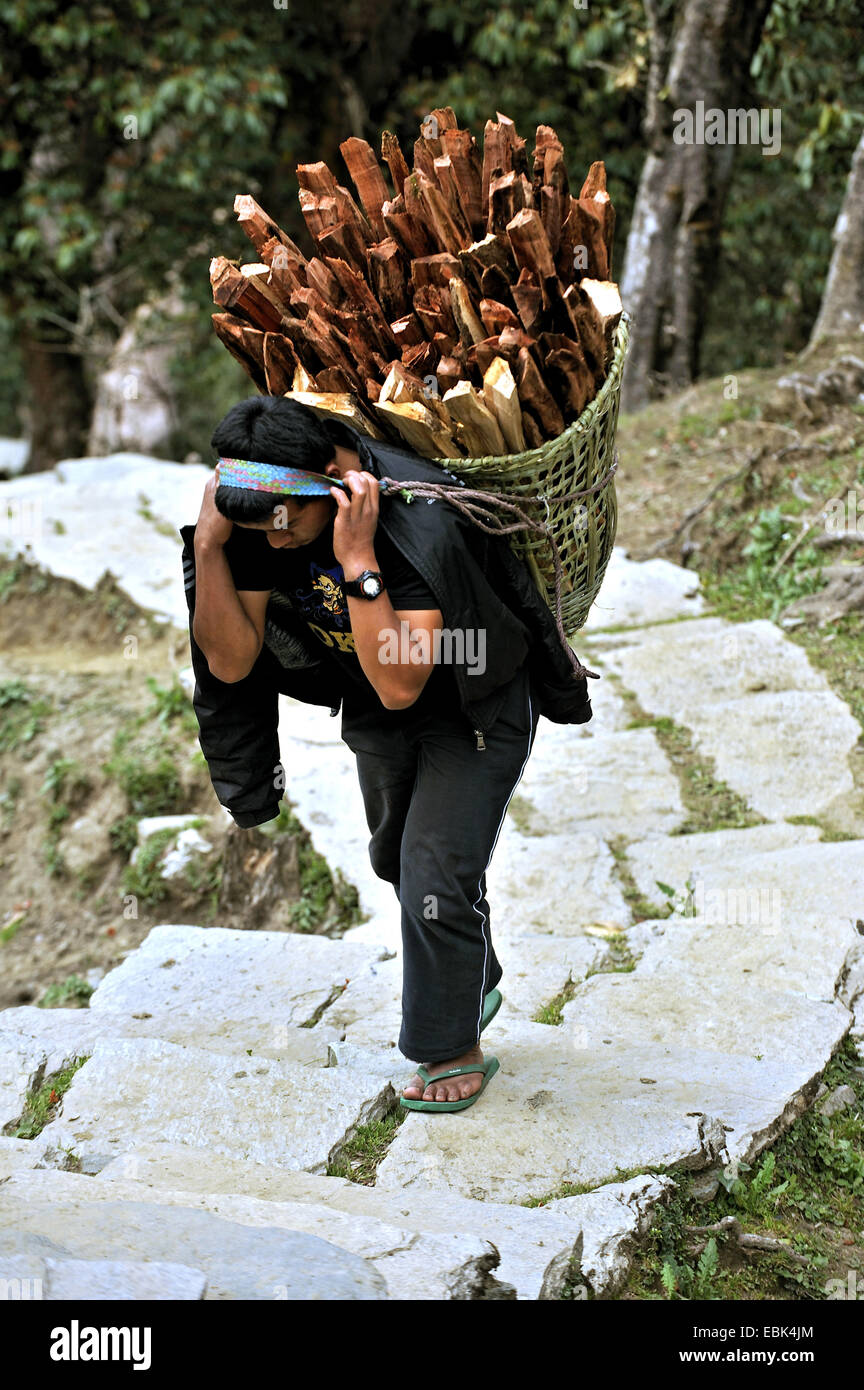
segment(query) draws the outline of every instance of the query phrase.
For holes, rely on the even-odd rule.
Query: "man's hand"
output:
[[[379,484],[377,479],[369,473],[349,470],[343,480],[351,490],[350,498],[343,490],[335,487],[330,490],[337,504],[337,511],[333,526],[333,548],[335,557],[342,567],[346,580],[355,579],[365,568],[374,568],[374,537],[377,527],[379,508]]]
[[[215,492],[218,485],[218,468],[205,485],[195,536],[196,543],[200,545],[205,544],[223,546],[232,533],[233,523],[219,512],[215,504]]]

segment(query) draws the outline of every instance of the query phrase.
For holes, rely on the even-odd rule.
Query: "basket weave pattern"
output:
[[[433,461],[478,489],[502,492],[520,504],[531,518],[547,525],[557,544],[563,568],[562,617],[568,637],[581,629],[600,588],[613,546],[617,523],[617,504],[614,477],[580,501],[555,501],[559,497],[596,485],[612,468],[623,369],[629,338],[629,318],[625,312],[619,322],[609,371],[596,397],[562,434],[540,446],[517,454],[466,459],[438,458]],[[555,609],[555,571],[551,549],[545,537],[533,532],[522,532],[511,538],[514,549],[525,560],[549,608]]]

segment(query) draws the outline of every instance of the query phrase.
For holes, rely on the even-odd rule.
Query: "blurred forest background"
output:
[[[577,187],[592,160],[604,159],[618,216],[614,272],[628,306],[625,248],[647,162],[672,157],[671,110],[693,96],[782,113],[782,145],[770,157],[754,144],[708,151],[703,195],[683,193],[689,235],[704,230],[699,283],[687,311],[695,320],[684,369],[664,375],[660,343],[646,387],[655,395],[698,375],[715,376],[780,363],[806,346],[818,314],[832,253],[832,236],[864,125],[864,24],[859,0],[628,0],[578,4],[557,0],[512,5],[473,0],[223,0],[212,6],[169,0],[58,6],[50,0],[0,0],[0,258],[0,435],[31,438],[30,470],[48,467],[59,458],[131,446],[99,418],[120,342],[151,372],[162,402],[159,420],[137,446],[167,458],[209,457],[209,433],[227,405],[254,389],[211,332],[210,255],[248,256],[248,243],[231,215],[235,193],[251,192],[307,253],[311,246],[297,200],[296,164],[323,159],[349,183],[338,146],[348,135],[362,136],[379,151],[381,130],[392,129],[409,151],[426,112],[448,104],[478,139],[497,110],[508,114],[531,145],[538,122],[556,127]],[[640,274],[674,275],[649,255]],[[675,196],[675,169],[669,163],[662,198]]]

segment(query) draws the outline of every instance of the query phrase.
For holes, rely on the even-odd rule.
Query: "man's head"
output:
[[[339,477],[340,469],[336,461],[334,441],[320,417],[308,406],[283,396],[260,396],[241,401],[231,408],[212,434],[211,445],[220,457],[247,459],[274,465],[282,465]],[[221,514],[236,524],[266,532],[271,546],[293,548],[310,543],[320,535],[334,515],[336,504],[332,497],[301,497],[221,485],[215,491],[215,505]]]

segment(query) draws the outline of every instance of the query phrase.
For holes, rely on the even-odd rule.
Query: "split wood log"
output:
[[[318,392],[313,389],[294,387],[285,394],[322,414],[337,417],[346,421],[362,433],[380,440],[384,439],[384,434],[373,420],[359,408],[357,401],[351,393]]]
[[[436,417],[427,407],[416,402],[396,403],[379,401],[373,408],[387,421],[393,425],[405,441],[422,456],[434,457],[460,458],[465,456]]]
[[[519,321],[516,316],[507,305],[491,299],[483,298],[480,303],[480,317],[488,335],[496,335],[506,326],[520,327]]]
[[[410,312],[397,320],[390,323],[390,327],[399,348],[403,350],[427,341],[422,325],[414,312]]]
[[[398,242],[407,256],[413,258],[424,256],[435,251],[435,244],[423,221],[405,210],[405,198],[400,194],[399,198],[385,203],[382,208],[382,214],[387,232]]]
[[[521,412],[516,382],[507,362],[500,356],[493,359],[483,376],[483,395],[485,402],[497,421],[506,445],[505,453],[521,453],[526,447],[522,425]]]
[[[442,401],[452,419],[461,423],[463,427],[462,441],[472,457],[499,456],[507,452],[504,437],[495,416],[470,382],[462,380],[444,394]]]
[[[533,191],[527,177],[512,170],[492,180],[489,190],[489,205],[487,225],[488,233],[501,234],[505,233],[508,224],[519,211],[534,207]]]
[[[442,355],[435,371],[439,394],[442,395],[463,378],[463,366],[457,358],[447,355]]]
[[[220,256],[212,259],[210,265],[210,279],[214,301],[224,309],[241,318],[245,318],[251,326],[267,331],[278,330],[282,314],[274,305],[269,294],[264,294],[259,287],[226,259]]]
[[[545,383],[528,349],[524,347],[519,349],[517,374],[516,378],[519,397],[523,409],[534,415],[544,432],[544,438],[555,438],[564,431],[564,419],[562,413]]]
[[[470,241],[473,235],[472,228],[462,204],[450,154],[442,154],[434,159],[434,174],[449,214],[458,232],[460,245]]]
[[[267,387],[263,345],[265,333],[248,325],[234,315],[227,313],[212,314],[213,325],[219,339],[245,370],[259,390],[266,393]]]
[[[556,274],[554,263],[542,220],[537,210],[526,208],[519,212],[507,225],[506,231],[512,248],[517,266],[532,271],[538,278],[538,283],[547,278]]]
[[[340,144],[340,150],[358,193],[364,211],[379,240],[383,240],[388,235],[382,213],[382,206],[388,199],[389,195],[383,175],[373,150],[365,140],[351,137]]]
[[[382,136],[382,157],[388,165],[395,194],[400,195],[406,179],[411,172],[405,159],[397,136],[389,131],[383,131]]]
[[[402,362],[406,369],[423,378],[435,374],[442,352],[436,343],[424,342],[417,345],[403,349],[402,356]]]
[[[367,249],[367,260],[371,289],[387,320],[400,317],[409,311],[410,305],[406,282],[406,266],[405,259],[395,239],[387,238]]]
[[[265,249],[273,240],[283,247],[291,261],[301,266],[305,264],[305,257],[289,236],[271,219],[251,195],[238,194],[235,198],[234,209],[240,225],[252,241],[264,261],[270,262],[271,256],[263,253]]]
[[[520,273],[518,282],[512,286],[512,294],[522,326],[526,332],[535,336],[540,332],[543,326],[543,294],[536,282],[536,275],[525,266]]]
[[[574,419],[579,416],[594,393],[594,377],[587,365],[579,344],[563,334],[545,332],[540,335],[539,342],[544,354],[544,377],[568,419]]]
[[[461,274],[461,262],[448,252],[439,252],[426,256],[415,258],[411,266],[411,283],[415,291],[425,285],[432,284],[446,289],[452,276]]]
[[[472,240],[483,235],[485,220],[483,211],[482,163],[475,139],[468,130],[453,128],[441,131],[442,148],[451,161],[453,177]]]
[[[595,317],[606,343],[607,351],[611,352],[616,329],[623,311],[623,307],[618,287],[614,282],[607,280],[603,281],[585,277],[579,283],[579,290],[589,301],[594,311]]]
[[[488,334],[474,308],[465,282],[456,275],[449,280],[450,301],[454,319],[459,332],[460,341],[466,349],[474,343],[482,341]]]
[[[300,362],[295,372],[292,385],[292,392],[314,392],[315,388],[315,379]]]
[[[297,356],[289,339],[279,334],[269,333],[264,335],[263,350],[263,360],[267,390],[270,395],[283,394],[292,389],[293,379],[299,364]]]

